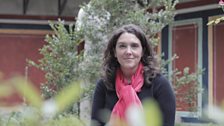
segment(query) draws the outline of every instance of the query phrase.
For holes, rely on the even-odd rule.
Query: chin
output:
[[[124,68],[129,69],[134,69],[136,67],[132,65],[127,65],[125,66],[124,67]]]

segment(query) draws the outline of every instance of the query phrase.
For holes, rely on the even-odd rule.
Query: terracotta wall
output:
[[[26,70],[27,64],[26,60],[29,59],[35,61],[36,61],[42,57],[39,53],[38,49],[42,47],[44,43],[44,38],[45,34],[38,34],[37,35],[35,31],[26,31],[24,34],[23,31],[11,30],[10,32],[6,33],[0,33],[0,71],[3,75],[2,79],[5,80],[12,78],[12,77],[20,75],[25,76],[25,72]],[[32,67],[29,67],[27,71],[29,81],[30,80],[39,90],[40,84],[40,83],[44,81],[44,73],[36,68]],[[13,105],[22,102],[22,98],[17,94],[13,94],[12,96],[0,99],[2,100],[0,101],[5,101],[1,104]]]
[[[214,102],[217,104],[221,104],[224,100],[224,95],[223,91],[224,87],[224,24],[223,22],[218,24],[213,27],[213,61],[213,92]]]
[[[184,25],[174,26],[172,29],[172,55],[176,54],[179,58],[173,61],[172,66],[173,70],[177,68],[177,69],[182,71],[185,67],[189,67],[190,69],[190,73],[195,72],[197,68],[198,60],[198,26],[194,24],[185,24],[187,25],[182,24]],[[185,92],[189,90],[189,85],[186,86],[179,89],[176,97],[181,100],[178,101],[177,99],[177,110],[180,111],[187,111],[191,108],[193,107],[197,107],[197,98],[192,100],[192,102],[193,103],[189,104],[186,99]]]

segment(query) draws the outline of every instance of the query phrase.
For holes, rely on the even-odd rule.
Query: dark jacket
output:
[[[153,81],[151,86],[147,86],[144,84],[140,92],[138,93],[137,94],[140,100],[143,101],[144,99],[148,99],[152,98],[156,100],[158,102],[163,118],[163,126],[174,126],[176,106],[175,97],[173,90],[170,83],[169,82],[164,76],[160,75],[156,76]],[[110,113],[109,112],[111,111],[118,100],[118,98],[116,94],[116,91],[111,91],[107,89],[102,79],[97,82],[97,83],[94,94],[92,107],[91,120],[92,126],[95,124],[98,126],[103,126],[106,124],[103,122],[108,122],[110,117]]]

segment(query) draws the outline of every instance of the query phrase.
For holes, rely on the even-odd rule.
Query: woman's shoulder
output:
[[[161,74],[157,74],[153,80],[153,82],[165,82],[163,81],[167,82],[168,80],[168,78],[164,75],[160,73]]]
[[[159,75],[157,75],[154,80],[153,83],[153,89],[154,93],[158,94],[156,95],[161,94],[166,94],[167,92],[171,92],[169,93],[173,92],[173,88],[171,83],[166,76],[165,76],[161,74]]]
[[[96,81],[95,89],[94,90],[95,94],[99,94],[103,95],[105,93],[106,89],[106,87],[103,80],[104,79],[100,79]]]
[[[170,82],[166,76],[162,74],[157,74],[155,78],[154,78],[152,82],[153,86],[159,87],[162,86],[168,86],[166,85],[170,86]]]
[[[100,78],[97,82],[96,84],[98,84],[95,86],[102,88],[107,91],[109,92],[113,91],[111,92],[115,91],[115,89],[114,85],[108,84],[105,80],[104,78]]]
[[[106,88],[104,80],[101,78],[97,80],[96,84],[96,88]]]

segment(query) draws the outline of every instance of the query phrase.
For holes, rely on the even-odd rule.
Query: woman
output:
[[[174,126],[175,116],[175,108],[176,110],[175,97],[173,91],[169,82],[164,76],[160,74],[151,44],[148,41],[145,35],[141,29],[138,26],[131,24],[125,25],[115,31],[109,42],[104,54],[104,60],[103,67],[104,73],[101,79],[97,83],[95,90],[93,99],[91,119],[97,125],[103,126],[106,122],[111,121],[114,117],[125,121],[126,117],[125,112],[130,105],[135,104],[141,108],[142,102],[143,100],[153,98],[158,102],[160,109],[162,113],[163,121],[163,126]],[[111,112],[110,119],[106,118],[104,110],[108,110]]]

